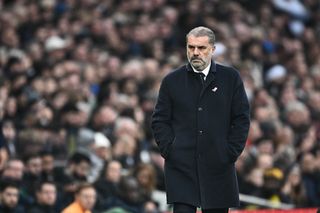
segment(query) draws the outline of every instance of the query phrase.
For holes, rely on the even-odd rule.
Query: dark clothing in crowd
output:
[[[22,206],[14,207],[16,208],[11,208],[4,206],[0,204],[0,213],[26,213],[23,207]]]
[[[27,213],[55,213],[57,212],[55,208],[52,206],[42,205],[37,203],[33,205],[27,210]]]

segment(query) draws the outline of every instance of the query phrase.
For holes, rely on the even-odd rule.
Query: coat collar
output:
[[[213,81],[214,81],[216,72],[217,72],[216,64],[212,59],[211,64],[211,66],[205,82],[205,84],[202,88],[200,92],[200,98],[202,97],[205,91]],[[196,74],[195,73],[192,68],[189,62],[186,66],[187,72],[192,74]]]

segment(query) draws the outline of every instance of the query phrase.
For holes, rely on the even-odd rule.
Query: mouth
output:
[[[195,66],[201,66],[203,63],[203,61],[199,59],[194,59],[196,60],[192,60],[191,63],[192,64]]]

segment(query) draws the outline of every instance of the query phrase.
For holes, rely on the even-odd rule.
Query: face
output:
[[[42,185],[41,191],[37,192],[37,196],[39,203],[46,205],[47,205],[51,206],[55,204],[56,198],[56,189],[55,185],[54,185],[50,183],[46,183]]]
[[[94,188],[90,187],[86,188],[85,188],[80,191],[79,194],[76,195],[76,199],[83,208],[83,209],[87,210],[91,210],[93,208],[96,201],[96,192]]]
[[[42,161],[40,157],[35,157],[37,158],[33,158],[29,160],[27,164],[27,168],[30,173],[34,175],[40,175],[42,170]]]
[[[90,171],[90,164],[88,162],[84,161],[81,162],[75,166],[75,174],[79,177],[81,177],[86,178]]]
[[[146,169],[144,169],[140,171],[137,175],[138,182],[143,186],[147,186],[149,184],[152,177],[152,175],[150,171]]]
[[[189,35],[187,39],[187,54],[188,60],[193,67],[197,70],[201,71],[205,69],[210,63],[215,47],[209,43],[209,37],[205,36],[196,37],[192,35]]]
[[[296,186],[300,184],[301,182],[301,176],[300,169],[297,167],[295,168],[289,173],[288,180],[289,181],[293,184],[292,185]]]
[[[24,166],[22,162],[18,160],[13,160],[8,163],[8,167],[4,170],[3,175],[5,177],[9,177],[15,180],[21,180],[23,176]]]
[[[119,182],[121,175],[121,171],[122,167],[120,163],[116,161],[111,161],[113,162],[110,162],[107,168],[107,179],[112,182],[116,183]]]
[[[108,147],[99,147],[95,149],[96,155],[100,158],[106,160],[110,159],[111,157],[111,149]]]
[[[17,188],[12,187],[8,187],[2,192],[1,201],[3,204],[4,205],[10,208],[14,208],[17,204],[18,202],[19,192]]]
[[[125,199],[135,203],[139,201],[141,198],[140,190],[139,185],[136,179],[132,178],[131,178],[127,180],[124,180],[124,183],[122,183],[124,186],[123,191],[125,194]]]
[[[48,172],[48,173],[52,171],[54,167],[54,161],[53,156],[49,155],[46,155],[42,157],[42,167],[43,171]]]

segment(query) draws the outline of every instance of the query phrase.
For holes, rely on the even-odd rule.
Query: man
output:
[[[114,208],[119,207],[131,213],[139,213],[143,212],[143,203],[144,205],[143,198],[141,189],[139,186],[138,180],[134,177],[130,175],[126,175],[128,176],[122,176],[118,185],[118,189],[116,194],[108,199],[105,205],[105,209],[110,209]]]
[[[62,213],[90,213],[94,206],[96,201],[96,192],[95,188],[91,185],[87,183],[84,183],[79,185],[75,194],[75,199],[73,203],[72,203],[63,210]]]
[[[20,184],[22,181],[24,173],[24,164],[22,160],[15,158],[11,158],[13,159],[9,159],[4,168],[3,172],[1,176],[1,179],[10,179],[15,181]]]
[[[39,183],[39,184],[36,189],[36,203],[31,206],[27,212],[30,213],[53,213],[57,212],[55,208],[55,204],[57,196],[57,192],[55,184],[51,182],[47,181]]]
[[[235,69],[217,64],[211,59],[215,49],[215,36],[211,29],[204,27],[196,27],[186,35],[187,45],[187,55],[189,63],[168,74],[162,81],[157,102],[152,119],[152,127],[155,139],[161,153],[165,160],[165,171],[167,198],[167,202],[173,205],[174,212],[194,213],[197,207],[201,207],[204,213],[220,213],[228,212],[228,208],[238,206],[239,202],[238,187],[234,163],[244,148],[249,128],[249,104],[240,75]]]
[[[78,184],[82,182],[87,182],[88,176],[90,172],[92,165],[90,158],[84,153],[80,152],[76,152],[70,157],[68,161],[68,166],[64,167],[55,168],[54,175],[54,179],[56,182],[58,187],[63,189],[61,192],[61,202],[62,206],[64,206],[69,205],[73,200],[73,196],[71,196],[75,193],[77,185]]]
[[[33,154],[28,156],[27,156],[25,161],[26,163],[25,171],[22,182],[22,188],[21,190],[31,199],[33,199],[35,194],[35,188],[39,181],[41,181],[42,167],[42,160],[39,154]]]
[[[17,185],[13,182],[7,181],[1,181],[0,194],[0,212],[7,213],[23,213],[24,211],[22,207],[18,205],[19,197],[19,189]]]
[[[42,163],[42,170],[41,177],[43,181],[50,181],[54,182],[55,181],[54,172],[54,157],[52,153],[48,151],[44,150],[45,151],[40,152],[40,155]]]
[[[70,180],[73,182],[86,182],[92,166],[92,163],[90,159],[87,155],[87,154],[80,152],[76,152],[69,158],[67,167],[57,168],[55,170],[55,179],[58,183],[62,184],[67,181]]]
[[[88,154],[92,163],[92,167],[91,172],[88,178],[88,181],[91,182],[96,181],[103,168],[105,162],[111,159],[112,155],[111,150],[111,143],[109,139],[103,134],[101,132],[97,132],[95,133],[94,134],[94,140],[92,145],[87,148],[88,152]]]

